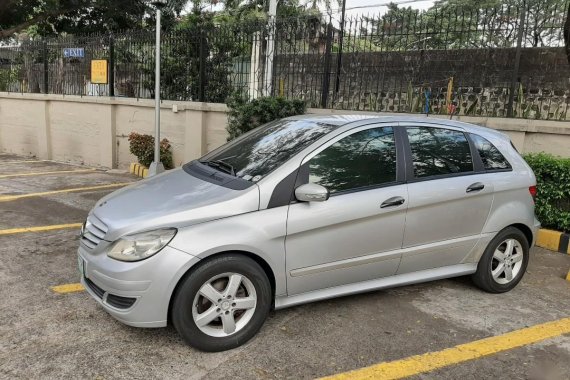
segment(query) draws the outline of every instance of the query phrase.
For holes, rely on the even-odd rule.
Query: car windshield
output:
[[[256,182],[281,165],[298,152],[320,137],[333,130],[338,126],[311,120],[281,120],[259,127],[239,140],[209,154],[203,157],[199,161],[224,172],[249,181]]]

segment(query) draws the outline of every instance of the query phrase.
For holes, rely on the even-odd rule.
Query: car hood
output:
[[[259,210],[259,191],[257,185],[248,188],[244,190],[233,190],[195,177],[180,169],[176,169],[135,183],[112,193],[98,201],[91,213],[107,226],[107,230],[104,239],[108,241],[113,241],[124,235],[160,228],[171,227],[179,228],[212,220]]]

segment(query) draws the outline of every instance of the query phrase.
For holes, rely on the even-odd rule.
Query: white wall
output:
[[[137,159],[129,152],[127,136],[131,132],[154,134],[154,100],[141,100],[126,98],[88,97],[33,94],[0,93],[0,152],[5,152],[36,156],[41,159],[49,159],[98,167],[125,168]],[[196,158],[226,142],[227,108],[224,104],[164,101],[161,107],[161,137],[169,139],[173,148],[174,162],[177,166]],[[476,117],[459,117],[458,120],[469,122],[500,130],[508,134],[520,152],[538,152],[543,151],[570,158],[570,122]],[[321,114],[364,113],[331,110],[309,109],[309,113]]]

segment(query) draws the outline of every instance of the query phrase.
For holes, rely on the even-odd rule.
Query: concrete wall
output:
[[[32,155],[40,158],[107,168],[125,168],[137,159],[129,151],[127,136],[132,131],[154,134],[154,104],[152,100],[140,100],[127,98],[85,97],[33,94],[0,93],[0,152]],[[173,147],[174,161],[177,166],[196,158],[226,142],[227,107],[222,104],[166,101],[161,106],[162,136],[170,140]],[[543,151],[570,158],[570,122],[459,116],[459,120],[474,123],[503,131],[510,135],[516,147],[522,152],[538,152]],[[325,114],[350,113],[345,111],[310,109],[308,113]]]
[[[129,152],[128,134],[133,131],[141,133],[154,134],[154,101],[123,98],[61,96],[56,95],[0,93],[0,152],[13,153],[36,156],[41,159],[49,159],[93,166],[113,168],[125,168],[137,159]],[[200,156],[226,142],[225,128],[227,107],[222,104],[165,101],[161,106],[161,136],[169,140],[173,147],[174,161],[177,166]]]

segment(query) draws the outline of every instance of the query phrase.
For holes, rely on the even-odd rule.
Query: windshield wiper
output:
[[[209,161],[200,161],[201,163],[217,169],[233,176],[236,176],[236,172],[233,166],[232,165],[221,160],[213,160]]]

